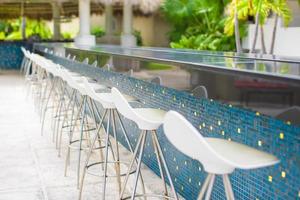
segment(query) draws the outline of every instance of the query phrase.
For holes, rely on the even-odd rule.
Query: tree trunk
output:
[[[266,49],[264,36],[264,32],[263,25],[260,25],[261,39],[262,53],[265,54],[266,54]]]
[[[235,37],[236,47],[237,53],[242,53],[241,41],[240,40],[239,24],[238,17],[237,5],[238,1],[237,3],[238,0],[235,0],[235,12],[234,17],[235,33]]]
[[[258,34],[259,22],[260,16],[259,12],[256,13],[255,22],[255,27],[254,38],[252,43],[252,47],[251,48],[250,53],[254,53],[255,51],[255,49],[257,41]]]
[[[273,56],[274,50],[274,49],[276,37],[278,23],[278,19],[279,17],[276,13],[274,24],[272,35],[271,45],[270,50],[270,54],[272,54]]]

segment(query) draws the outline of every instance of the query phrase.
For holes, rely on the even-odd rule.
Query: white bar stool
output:
[[[71,76],[74,74],[66,70],[63,70],[65,80],[72,89],[73,91],[71,96],[75,98],[77,96],[76,93],[81,96],[81,100],[79,104],[79,108],[77,112],[76,116],[74,120],[75,122],[80,119],[80,136],[79,140],[74,140],[73,137],[75,126],[76,125],[71,125],[71,130],[69,134],[69,142],[66,159],[65,170],[65,176],[67,173],[67,167],[69,162],[70,156],[70,149],[77,149],[78,151],[77,174],[77,187],[79,188],[80,173],[81,167],[80,169],[81,155],[81,151],[85,149],[82,147],[83,135],[84,132],[87,133],[96,129],[94,128],[90,129],[86,124],[88,121],[87,116],[87,112],[90,107],[88,109],[88,98],[89,98],[86,90],[83,83],[82,82],[82,77],[80,76]],[[108,87],[98,84],[92,84],[94,88],[94,89],[98,90],[99,89],[105,89]],[[79,142],[79,147],[74,146],[73,144],[77,142]],[[60,144],[59,145],[59,153],[60,151]],[[71,124],[73,120],[74,119],[71,119]]]
[[[88,171],[90,167],[97,165],[104,166],[104,171],[103,175],[104,181],[102,191],[102,199],[105,199],[106,195],[106,191],[107,177],[116,177],[118,185],[119,192],[121,192],[121,176],[125,176],[126,173],[121,174],[121,169],[120,164],[125,164],[120,159],[119,152],[119,148],[118,141],[119,135],[116,130],[116,124],[117,118],[124,137],[131,153],[133,153],[133,149],[124,126],[121,118],[115,106],[111,92],[104,92],[100,93],[96,92],[87,78],[83,78],[83,82],[86,91],[88,95],[93,101],[101,104],[104,110],[103,113],[104,113],[100,120],[95,136],[92,141],[87,157],[84,169],[83,170],[80,187],[79,195],[79,199],[83,198],[82,197],[83,185],[84,184],[85,174],[89,172],[90,175],[98,176],[97,174]],[[95,142],[100,140],[100,136],[98,135],[104,125],[102,124],[106,118],[107,120],[107,125],[105,133],[104,146],[104,161],[90,163],[91,152],[95,149]],[[107,175],[107,167],[108,163],[112,163],[115,165],[116,175]],[[115,140],[115,150],[112,146],[109,135],[110,135],[110,124],[112,124],[112,134]],[[137,99],[124,94],[126,102],[137,102]],[[109,155],[108,152],[110,149],[113,161],[109,161],[108,158]],[[142,177],[140,176],[142,184],[143,192],[144,190],[144,186]],[[101,149],[101,144],[99,144],[99,145]]]
[[[26,55],[27,52],[25,51],[27,51],[22,45],[21,50],[24,56],[23,57],[22,62],[20,68],[20,72],[23,73],[26,65],[28,61],[28,59]]]
[[[158,109],[148,108],[132,108],[125,98],[118,89],[112,87],[112,94],[115,105],[118,111],[126,118],[135,122],[141,131],[135,150],[134,149],[134,154],[129,167],[120,196],[120,199],[127,199],[129,198],[134,199],[137,197],[143,196],[168,198],[169,199],[171,198],[178,199],[174,186],[173,182],[170,175],[168,167],[166,162],[159,142],[157,136],[157,130],[162,123],[166,112],[162,110]],[[153,145],[157,160],[164,189],[164,195],[152,194],[136,194],[138,179],[140,173],[142,160],[147,136],[150,132],[151,133]],[[139,155],[137,161],[137,168],[135,174],[135,179],[133,188],[131,196],[123,198],[126,187],[130,173],[133,167],[134,162],[139,151]],[[173,195],[173,197],[169,196],[166,184],[165,177],[165,173],[167,177],[170,184]]]
[[[255,169],[275,165],[280,161],[274,156],[243,144],[218,138],[203,137],[192,124],[191,124],[180,114],[174,111],[169,111],[164,118],[164,125],[163,125],[165,134],[171,143],[179,150],[183,153],[200,162],[203,166],[208,175],[200,191],[198,199],[202,200],[205,194],[205,200],[209,200],[212,190],[216,174],[222,176],[225,189],[226,197],[229,200],[234,200],[234,195],[228,175],[232,173],[236,168],[243,169]]]

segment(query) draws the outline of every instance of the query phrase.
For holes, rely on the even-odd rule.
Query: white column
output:
[[[77,37],[75,39],[75,44],[80,45],[95,45],[96,41],[94,36],[90,34],[90,0],[79,0],[79,33]]]
[[[112,36],[113,34],[113,6],[111,4],[107,4],[106,6],[105,4],[105,32],[107,36]]]
[[[24,3],[22,0],[21,7],[21,20],[22,18],[21,27],[21,31],[22,39],[25,40],[26,38],[26,17],[24,15]]]
[[[53,2],[52,6],[53,18],[53,39],[56,40],[60,40],[61,38],[60,33],[61,35],[60,26],[60,7],[58,2]]]
[[[131,47],[136,46],[137,41],[136,40],[135,36],[132,34],[133,18],[132,5],[132,1],[130,0],[124,0],[123,11],[123,33],[121,37],[121,45],[127,47]]]

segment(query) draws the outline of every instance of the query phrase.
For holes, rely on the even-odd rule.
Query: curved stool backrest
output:
[[[67,81],[65,77],[64,70],[59,64],[53,63],[53,66],[55,67],[52,68],[53,72],[52,72],[54,76],[56,76],[63,80],[63,81]]]
[[[87,94],[85,88],[77,82],[78,80],[79,79],[75,80],[72,76],[67,70],[63,70],[67,80],[67,82],[70,86],[71,87],[79,91],[82,95],[86,95]]]
[[[209,145],[205,139],[190,122],[189,122],[180,114],[174,111],[169,111],[166,115],[164,119],[164,123],[163,128],[164,128],[164,132],[170,142],[180,151],[190,157],[199,161],[203,165],[205,169],[213,167],[214,165],[221,166],[219,165],[230,167],[226,161],[219,155],[215,152],[213,148]]]
[[[91,64],[93,67],[97,67],[98,63],[97,60],[95,61]]]
[[[149,81],[152,83],[160,85],[162,84],[162,81],[160,76],[158,76],[153,78]]]
[[[96,93],[92,85],[91,85],[86,77],[83,77],[82,79],[83,81],[85,90],[87,95],[94,99],[95,99],[97,94]]]
[[[136,121],[137,117],[136,113],[134,112],[132,108],[129,104],[127,100],[125,98],[117,88],[113,87],[111,90],[112,96],[113,96],[113,100],[117,109],[122,115],[131,120]]]
[[[84,64],[89,64],[89,58],[85,58],[82,62]]]
[[[25,55],[26,49],[22,46],[21,45],[21,50],[24,55]]]
[[[111,68],[110,64],[105,64],[102,68],[107,70],[110,71],[112,67]]]
[[[208,98],[208,93],[206,87],[202,85],[200,85],[196,87],[191,91],[194,96],[200,98]]]

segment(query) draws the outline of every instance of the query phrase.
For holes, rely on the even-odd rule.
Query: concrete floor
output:
[[[44,137],[40,136],[40,120],[34,108],[33,102],[30,97],[26,99],[26,97],[23,78],[14,72],[6,72],[0,72],[0,136],[1,140],[0,151],[0,200],[57,200],[78,199],[78,191],[76,188],[76,167],[72,164],[67,177],[64,177],[64,156],[58,158],[54,143],[51,142],[50,131],[46,126]],[[88,176],[84,195],[85,199],[100,199],[100,193],[96,193],[101,190],[99,178]],[[113,184],[109,183],[108,189],[111,196],[113,193]],[[112,197],[108,199],[116,199]]]
[[[40,119],[35,109],[34,103],[31,97],[26,97],[26,91],[23,78],[17,71],[0,71],[0,163],[0,200],[71,200],[78,199],[78,191],[76,188],[76,153],[71,154],[71,163],[67,177],[64,176],[65,150],[65,146],[61,157],[57,157],[57,151],[54,144],[51,140],[51,136],[50,123],[45,125],[44,137],[40,133],[41,126]],[[93,200],[94,199],[101,199],[102,179],[98,177],[87,175],[83,195],[83,199]],[[160,192],[162,188],[160,185],[160,179],[150,171],[147,167],[143,166],[143,174],[145,181],[149,183],[147,186],[147,192],[151,187],[151,191]],[[106,199],[117,199],[116,180],[109,179],[108,182]],[[129,158],[130,154],[123,149],[121,156]],[[66,144],[67,137],[65,137],[63,144]],[[133,176],[129,181],[132,182]]]

